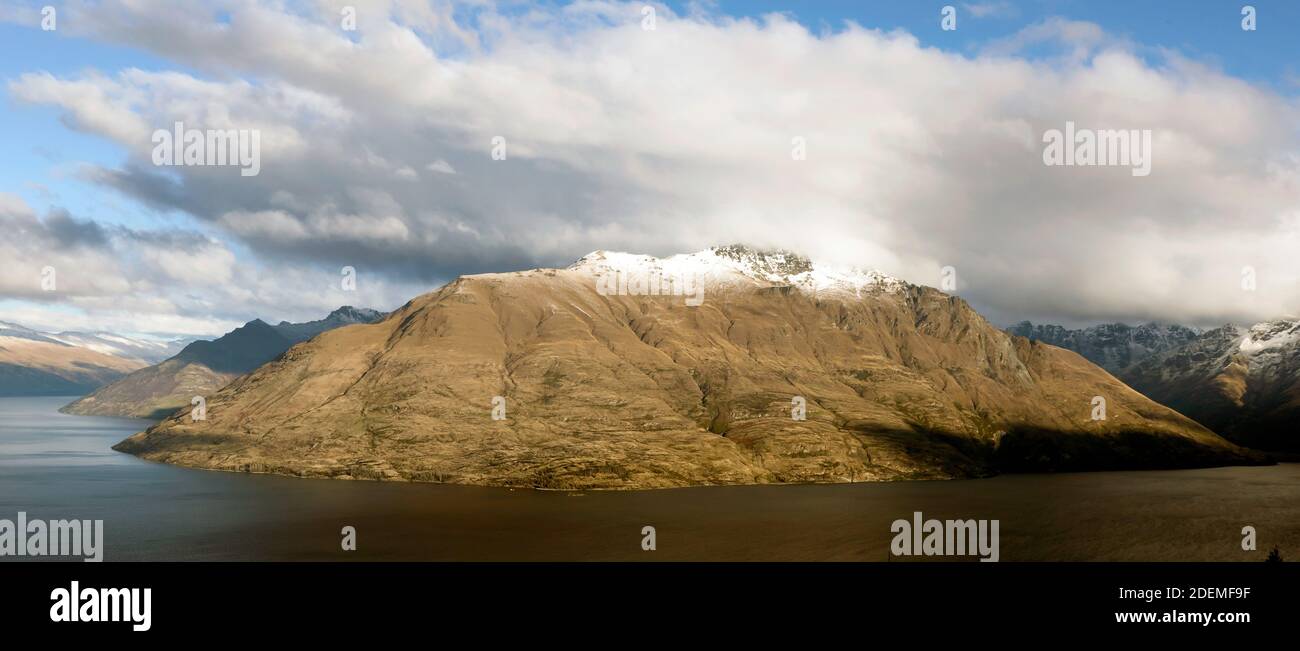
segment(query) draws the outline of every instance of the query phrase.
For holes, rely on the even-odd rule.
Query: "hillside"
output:
[[[328,331],[208,396],[207,421],[193,422],[180,413],[115,447],[157,461],[207,468],[318,477],[390,479],[555,488],[636,488],[745,483],[877,481],[981,476],[999,470],[1064,470],[1211,465],[1261,461],[1190,420],[1140,395],[1075,353],[1009,335],[990,324],[960,299],[871,271],[831,269],[791,254],[727,247],[663,259],[597,251],[568,268],[466,276],[408,303],[379,323]],[[1091,420],[1094,395],[1107,400],[1107,419]],[[495,397],[504,398],[505,420],[491,418]],[[792,404],[806,400],[806,420],[792,419]]]
[[[193,396],[207,396],[234,379],[278,357],[293,344],[330,329],[381,317],[382,313],[344,306],[323,319],[301,324],[282,322],[274,327],[257,318],[213,341],[194,341],[174,356],[158,364],[141,369],[73,402],[60,410],[66,413],[84,415],[104,415],[159,419],[190,405]]]

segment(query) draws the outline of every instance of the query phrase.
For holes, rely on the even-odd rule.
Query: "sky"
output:
[[[100,330],[161,336],[219,334],[250,320],[317,319],[342,304],[389,310],[462,274],[566,265],[596,248],[665,255],[736,242],[793,250],[835,264],[872,268],[927,286],[955,277],[955,292],[1000,326],[1024,319],[1078,326],[1104,322],[1248,323],[1300,314],[1300,2],[1251,2],[1254,29],[1243,29],[1243,3],[1204,0],[1173,3],[1052,0],[960,2],[454,2],[414,0],[109,0],[57,2],[17,2],[0,2],[0,317],[43,330]],[[185,126],[258,135],[258,174],[245,176],[237,165],[157,165],[155,132]],[[1149,133],[1149,175],[1128,166],[1047,165],[1046,138],[1068,125],[1084,130]]]

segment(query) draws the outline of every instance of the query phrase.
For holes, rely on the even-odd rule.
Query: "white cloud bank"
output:
[[[755,21],[659,11],[655,31],[642,30],[641,3],[584,2],[556,9],[358,1],[358,32],[339,29],[339,3],[321,2],[299,11],[235,0],[180,8],[164,0],[70,4],[59,19],[71,34],[141,47],[200,75],[120,69],[60,79],[37,71],[10,81],[15,99],[63,107],[70,126],[114,140],[131,153],[121,169],[96,170],[93,179],[152,205],[187,211],[263,259],[305,275],[347,264],[392,280],[392,288],[428,287],[455,274],[567,262],[594,248],[664,254],[737,241],[787,248],[936,285],[943,265],[957,269],[958,291],[997,322],[1026,318],[1072,322],[1159,319],[1201,324],[1258,320],[1300,311],[1300,140],[1297,102],[1172,53],[1139,51],[1087,23],[1047,20],[970,57],[923,47],[911,35],[856,28],[818,35],[779,15]],[[261,175],[242,178],[235,169],[151,167],[148,132],[176,123],[263,131]],[[1042,163],[1042,134],[1069,121],[1090,129],[1149,129],[1152,133],[1152,174],[1134,178],[1128,168],[1048,167]],[[271,304],[279,297],[263,283],[216,298],[230,308]],[[1025,60],[1018,49],[1048,41],[1064,47],[1061,59]],[[180,275],[234,273],[227,258],[215,258]],[[1241,290],[1242,268],[1254,268],[1257,291]],[[504,138],[507,159],[492,159],[497,137]],[[792,157],[795,138],[806,144],[806,160]],[[177,277],[165,256],[151,262]]]

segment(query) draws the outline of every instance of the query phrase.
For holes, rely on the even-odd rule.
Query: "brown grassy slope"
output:
[[[224,373],[212,370],[202,363],[173,358],[158,364],[140,369],[65,406],[60,411],[72,414],[151,418],[164,418],[182,408],[188,409],[194,396],[209,396],[239,375],[232,373]]]

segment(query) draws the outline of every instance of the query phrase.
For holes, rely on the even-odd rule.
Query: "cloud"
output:
[[[340,304],[396,306],[426,288],[392,283],[364,268],[357,270],[356,291],[343,291],[340,270],[308,265],[280,265],[273,260],[245,261],[222,241],[192,229],[142,230],[100,225],[55,208],[41,217],[16,195],[0,193],[0,230],[8,235],[0,244],[0,257],[6,261],[0,277],[0,311],[4,320],[49,330],[120,330],[138,333],[206,335],[220,334],[254,317],[299,321],[320,318]],[[267,222],[267,214],[252,216]]]
[[[32,72],[9,83],[15,99],[59,107],[70,127],[114,140],[130,153],[117,168],[87,168],[82,176],[159,210],[187,212],[227,246],[300,280],[348,265],[365,270],[388,289],[422,291],[459,274],[566,263],[595,248],[666,254],[734,241],[790,248],[936,285],[941,266],[957,268],[959,292],[996,320],[1098,321],[1154,318],[1195,323],[1261,319],[1296,310],[1296,191],[1300,166],[1296,101],[1168,52],[1139,53],[1092,22],[1044,20],[969,57],[925,47],[909,34],[861,28],[816,34],[783,16],[736,20],[700,10],[681,17],[661,8],[655,31],[641,29],[641,3],[592,2],[500,12],[491,4],[358,3],[358,32],[338,29],[338,7],[324,2],[314,11],[227,1],[181,11],[169,3],[137,0],[70,5],[84,36],[144,48],[176,64],[176,72],[125,70],[65,77]],[[244,178],[233,168],[151,166],[148,133],[178,121],[198,128],[257,129],[263,134],[261,174]],[[1138,179],[1125,168],[1043,166],[1042,134],[1070,122],[1089,129],[1150,129],[1154,137],[1152,174]],[[284,293],[256,281],[223,298],[247,309],[274,304]],[[218,255],[209,272],[240,278],[239,263]],[[1240,290],[1245,265],[1259,273],[1256,292]],[[1047,46],[1062,56],[1028,56]],[[791,156],[797,138],[807,158]]]
[[[456,174],[456,170],[446,160],[439,159],[429,164],[426,167],[429,171],[444,174]]]
[[[1124,47],[1121,40],[1107,33],[1097,24],[1086,21],[1071,20],[1059,17],[1053,17],[1030,25],[1007,37],[991,41],[981,49],[984,56],[1010,56],[1020,54],[1034,47],[1054,46],[1071,58],[1074,63],[1081,64],[1102,47]]]
[[[108,240],[105,230],[93,222],[76,219],[62,210],[53,210],[42,219],[18,196],[0,193],[0,231],[7,235],[0,242],[0,256],[5,262],[0,278],[0,291],[5,296],[47,301],[59,296],[73,296],[107,294],[123,291],[129,283],[120,273],[116,261],[101,250]]]
[[[1005,17],[1015,15],[1016,11],[1014,6],[1010,3],[1005,1],[996,1],[992,2],[963,3],[962,8],[974,18],[988,18]]]

